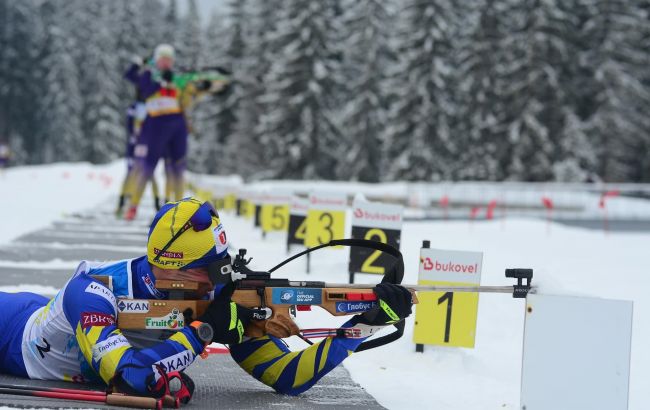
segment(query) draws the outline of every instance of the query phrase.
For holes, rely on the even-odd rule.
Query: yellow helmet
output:
[[[227,257],[227,237],[217,212],[209,202],[203,202],[193,197],[189,197],[177,202],[171,202],[164,205],[154,217],[148,234],[147,253],[148,261],[153,265],[165,269],[187,269],[204,266]]]

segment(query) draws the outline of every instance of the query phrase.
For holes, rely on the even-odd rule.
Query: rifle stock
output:
[[[334,316],[354,315],[371,309],[376,306],[376,296],[371,288],[357,288],[331,287],[316,288],[294,287],[262,287],[255,289],[238,289],[233,293],[231,300],[240,305],[250,308],[261,308],[268,307],[273,314],[266,319],[270,321],[277,320],[280,316],[293,321],[291,311],[293,306],[298,306],[298,310],[311,310],[311,306],[318,306]],[[191,309],[194,318],[203,314],[210,301],[204,300],[153,300],[119,299],[117,324],[119,328],[133,330],[156,329],[179,330],[181,322],[178,320],[187,309]],[[294,289],[304,291],[313,296],[320,293],[320,297],[315,297],[312,302],[293,303],[290,299],[284,303],[278,300],[278,293],[290,291]],[[260,337],[266,334],[266,320],[255,320],[245,329],[245,336]],[[190,290],[197,289],[194,283],[183,282],[185,289]],[[159,289],[166,290],[178,290],[178,286],[170,287],[159,287],[163,284],[158,284]],[[418,303],[417,297],[412,290],[413,303]],[[177,319],[171,319],[172,315],[176,315]],[[163,328],[163,322],[169,326]],[[134,311],[139,308],[141,312]]]

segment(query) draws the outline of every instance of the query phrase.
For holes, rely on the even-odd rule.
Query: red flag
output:
[[[440,205],[443,209],[444,208],[448,207],[449,203],[449,197],[446,195],[440,199]]]
[[[471,219],[475,219],[479,212],[480,212],[481,208],[482,207],[474,206],[476,207],[472,207],[470,211],[470,217]]]
[[[542,197],[542,199],[541,199],[544,206],[547,210],[551,210],[555,207],[554,206],[553,200],[547,197]]]
[[[497,205],[497,201],[495,200],[491,200],[488,204],[487,208],[486,217],[489,220],[493,219],[494,215],[494,209],[495,209]]]
[[[615,197],[620,195],[620,191],[616,190],[611,190],[603,193],[600,198],[599,205],[600,208],[605,208],[605,202],[607,198],[610,198]]]

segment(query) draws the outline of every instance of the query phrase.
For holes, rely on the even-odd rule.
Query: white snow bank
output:
[[[43,227],[66,214],[89,209],[110,196],[116,195],[126,171],[123,159],[107,165],[93,165],[86,163],[61,163],[38,166],[32,166],[9,168],[0,175],[0,190],[3,196],[0,202],[0,215],[3,215],[3,222],[0,231],[0,244],[7,243],[16,237]]]

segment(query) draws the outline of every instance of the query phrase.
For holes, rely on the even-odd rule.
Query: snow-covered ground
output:
[[[11,168],[0,171],[0,207],[3,217],[2,227],[0,229],[0,244],[4,244],[22,234],[47,226],[52,221],[64,215],[87,209],[116,194],[122,181],[122,177],[125,173],[125,166],[122,160],[103,166],[95,166],[85,163],[61,163],[49,165]]]
[[[609,233],[571,228],[539,221],[510,219],[503,221],[481,222],[437,222],[405,223],[402,234],[402,247],[406,264],[405,284],[417,282],[418,254],[422,240],[429,239],[433,248],[484,251],[482,285],[509,284],[502,274],[507,267],[529,267],[535,270],[534,282],[542,293],[592,296],[635,301],[629,409],[640,410],[650,408],[650,355],[647,348],[650,344],[650,303],[645,295],[650,286],[646,257],[650,234]],[[391,409],[429,408],[434,409],[519,409],[522,340],[524,320],[524,301],[497,294],[482,294],[480,298],[476,344],[474,349],[426,347],[424,354],[415,352],[412,341],[413,317],[408,319],[405,336],[393,344],[351,356],[344,364],[354,378],[383,405]],[[121,162],[103,167],[93,167],[83,164],[63,164],[10,170],[0,177],[0,192],[7,193],[0,203],[0,214],[11,216],[0,231],[0,243],[5,243],[18,235],[46,225],[63,214],[88,208],[104,201],[114,201],[124,171]],[[263,240],[260,232],[252,228],[252,222],[224,213],[222,218],[234,246],[248,248],[254,268],[270,268],[286,257],[285,235],[271,233]],[[347,250],[323,250],[312,256],[312,274],[305,274],[305,260],[297,260],[278,271],[276,277],[343,282],[347,280]],[[316,311],[299,313],[298,321],[304,328],[338,323],[328,313]],[[358,281],[374,282],[377,277],[358,275]],[[305,344],[298,339],[289,341],[292,347],[301,348]],[[113,179],[109,187],[99,179],[102,174]]]

